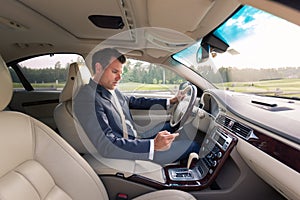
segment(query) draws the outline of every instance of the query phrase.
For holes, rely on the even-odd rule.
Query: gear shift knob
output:
[[[189,156],[187,164],[187,169],[189,169],[192,161],[194,158],[199,159],[199,155],[194,152],[193,152],[189,154]]]

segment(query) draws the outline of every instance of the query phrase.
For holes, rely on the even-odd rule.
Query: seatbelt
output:
[[[123,131],[123,138],[128,139],[128,132],[126,123],[125,116],[123,112],[122,108],[118,99],[116,95],[115,91],[111,91],[111,93],[114,99],[114,101],[117,107],[118,112],[121,118]]]

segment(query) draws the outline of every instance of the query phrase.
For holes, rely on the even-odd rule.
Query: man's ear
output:
[[[102,65],[98,62],[96,63],[95,64],[95,74],[99,74],[102,73],[103,69],[102,70]]]

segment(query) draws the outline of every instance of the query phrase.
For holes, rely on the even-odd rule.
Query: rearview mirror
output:
[[[206,61],[207,61],[208,57],[209,59],[210,45],[208,44],[201,44],[197,51],[196,58],[196,59],[198,63],[202,63]]]

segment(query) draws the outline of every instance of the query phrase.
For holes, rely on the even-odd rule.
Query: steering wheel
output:
[[[187,120],[191,113],[192,113],[193,107],[195,105],[197,94],[197,89],[194,85],[188,84],[182,91],[181,89],[181,94],[184,95],[184,98],[180,100],[175,104],[171,113],[170,123],[171,127],[175,127],[180,124],[179,130]]]

